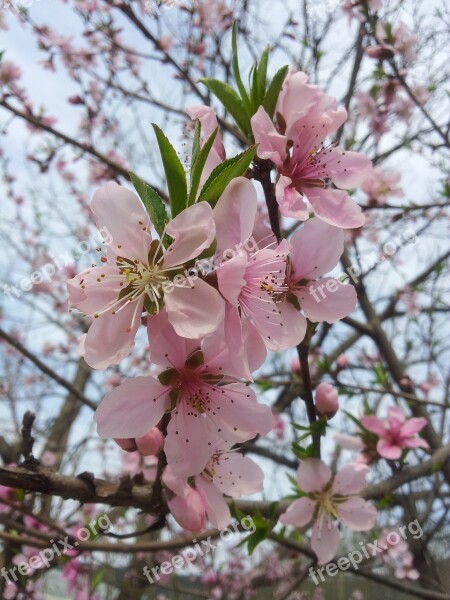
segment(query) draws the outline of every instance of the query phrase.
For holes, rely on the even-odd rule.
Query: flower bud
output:
[[[184,497],[176,495],[172,498],[168,500],[168,506],[171,513],[174,518],[180,526],[189,531],[197,532],[203,530],[206,524],[206,509],[204,501],[200,494],[194,489],[189,487]]]
[[[137,447],[134,439],[132,438],[125,438],[123,439],[114,439],[114,440],[119,447],[123,450],[129,452],[133,452],[137,450]]]
[[[324,382],[317,386],[316,390],[315,399],[316,410],[319,416],[326,416],[329,420],[334,416],[339,408],[338,393],[335,387],[328,383]]]
[[[301,368],[300,366],[300,362],[298,358],[293,358],[291,362],[291,368],[294,373],[300,373]]]
[[[156,427],[152,427],[143,437],[136,438],[135,442],[138,450],[140,454],[144,456],[155,455],[159,453],[162,448],[164,444],[164,437],[161,431]]]

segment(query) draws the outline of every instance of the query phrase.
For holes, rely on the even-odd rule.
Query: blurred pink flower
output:
[[[403,450],[414,448],[421,448],[428,449],[429,445],[424,439],[415,436],[428,424],[426,418],[413,418],[406,420],[406,416],[400,408],[391,406],[388,410],[388,417],[383,420],[373,415],[366,415],[361,418],[361,423],[364,428],[378,436],[377,450],[380,456],[390,460],[395,460],[401,457]]]

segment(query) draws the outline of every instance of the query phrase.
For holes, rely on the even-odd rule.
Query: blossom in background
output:
[[[99,435],[103,437],[124,438],[141,437],[158,424],[165,412],[172,411],[164,449],[168,463],[177,477],[187,477],[201,472],[211,456],[217,437],[225,441],[240,442],[253,438],[258,434],[267,434],[273,427],[273,417],[269,406],[257,404],[255,392],[233,376],[233,367],[228,358],[228,352],[220,335],[205,339],[200,347],[194,341],[180,338],[168,321],[168,314],[161,314],[150,319],[149,328],[151,361],[163,368],[158,379],[152,376],[140,377],[129,380],[106,395],[95,414]]]
[[[314,520],[314,524],[312,528],[311,546],[317,556],[319,564],[324,564],[330,561],[336,554],[339,543],[340,533],[333,521],[338,520],[354,531],[366,531],[373,528],[377,515],[377,511],[373,505],[361,498],[358,494],[364,487],[366,474],[370,470],[366,465],[351,463],[344,467],[332,478],[331,470],[324,462],[316,458],[308,458],[301,463],[297,471],[297,481],[300,488],[306,495],[294,501],[280,518],[282,524],[302,527]]]
[[[274,161],[280,175],[276,185],[276,198],[282,214],[302,221],[307,219],[311,208],[317,217],[333,225],[345,228],[359,228],[366,222],[361,209],[350,197],[347,191],[362,184],[372,169],[370,160],[362,154],[345,150],[334,145],[325,145],[326,138],[338,130],[348,117],[345,109],[337,109],[336,101],[315,86],[308,83],[306,73],[297,72],[288,76],[278,101],[276,112],[279,116],[278,131],[265,110],[261,106],[251,120],[252,129],[258,148],[258,157]],[[330,187],[331,182],[340,190]]]
[[[376,37],[379,43],[373,46],[367,47],[365,50],[366,54],[372,58],[379,59],[389,59],[399,54],[411,62],[415,60],[416,56],[416,52],[415,47],[418,40],[418,35],[414,33],[401,21],[393,26],[389,23],[384,23],[378,19],[375,30]]]
[[[427,420],[424,418],[412,418],[407,420],[406,416],[399,407],[390,407],[388,410],[388,417],[385,419],[381,419],[373,415],[368,415],[361,417],[361,423],[364,428],[373,433],[379,437],[376,448],[379,455],[384,458],[391,460],[395,460],[400,458],[404,450],[415,448],[429,449],[429,444],[423,439],[415,435],[427,425]]]
[[[232,444],[220,442],[214,446],[213,453],[202,473],[198,474],[194,479],[195,489],[190,485],[185,478],[176,478],[170,466],[166,467],[163,477],[163,482],[175,495],[168,499],[169,509],[179,524],[187,530],[198,531],[204,528],[206,516],[214,527],[221,529],[227,526],[232,518],[223,494],[235,498],[263,491],[263,484],[264,474],[260,467],[250,459],[237,452],[231,450]]]
[[[380,556],[384,563],[393,569],[395,577],[399,579],[404,579],[417,580],[420,575],[413,565],[414,557],[407,542],[403,540],[398,541],[394,545],[390,541],[390,534],[391,532],[386,530],[382,532],[378,540],[378,547],[383,548],[383,551]]]
[[[362,189],[369,197],[369,203],[374,205],[383,206],[386,202],[387,198],[393,196],[400,197],[404,197],[404,193],[400,183],[401,177],[400,173],[389,172],[378,166],[373,168],[372,172],[363,184]]]
[[[102,262],[109,262],[111,266],[91,267],[67,282],[71,307],[76,308],[94,318],[87,334],[83,336],[79,350],[91,367],[101,369],[120,362],[131,351],[144,307],[150,314],[158,313],[164,308],[178,334],[188,337],[199,338],[215,330],[223,319],[224,303],[217,291],[201,279],[190,281],[182,274],[185,263],[194,259],[213,242],[215,235],[215,226],[210,205],[202,202],[187,208],[167,224],[165,231],[174,241],[166,251],[159,240],[152,241],[150,219],[139,198],[128,190],[114,183],[109,183],[95,193],[91,206],[100,232],[107,231],[112,240],[108,245]]]
[[[333,278],[317,278],[333,269],[337,264],[344,249],[344,234],[342,230],[326,223],[316,218],[307,221],[300,229],[295,232],[290,241],[291,249],[289,267],[287,273],[286,284],[290,292],[295,295],[303,312],[309,320],[315,322],[324,321],[332,323],[346,316],[352,312],[356,305],[357,298],[355,289],[352,285],[344,284]]]

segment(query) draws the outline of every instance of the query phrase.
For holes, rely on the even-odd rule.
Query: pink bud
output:
[[[300,366],[300,362],[298,358],[293,358],[291,362],[291,367],[292,371],[296,373],[300,373],[301,368]]]
[[[145,456],[154,455],[158,454],[162,448],[164,444],[164,437],[161,431],[156,427],[152,427],[144,436],[140,437],[135,440],[137,448],[141,455]]]
[[[114,439],[114,440],[122,450],[129,452],[133,452],[137,450],[137,447],[134,439],[132,438],[127,438],[123,439]]]
[[[189,531],[197,532],[203,530],[206,524],[206,507],[203,499],[197,491],[189,487],[184,497],[176,495],[167,502],[171,513],[174,518],[180,526]]]
[[[315,399],[316,410],[319,416],[325,416],[329,419],[334,416],[339,408],[338,391],[330,383],[323,382],[317,386],[316,390]]]
[[[345,354],[342,354],[338,356],[336,360],[336,365],[341,369],[343,369],[347,367],[348,365],[348,360]]]

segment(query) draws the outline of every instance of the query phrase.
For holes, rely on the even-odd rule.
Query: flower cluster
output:
[[[90,327],[80,340],[79,352],[92,367],[100,370],[119,363],[131,353],[140,324],[146,325],[150,374],[126,380],[110,389],[94,414],[100,437],[114,438],[122,449],[145,456],[164,456],[162,479],[169,509],[182,528],[197,531],[205,527],[207,518],[215,527],[225,527],[231,517],[224,495],[234,498],[263,491],[263,473],[259,466],[236,451],[236,445],[269,433],[276,425],[270,407],[259,403],[251,385],[253,372],[261,366],[268,352],[294,347],[304,339],[309,322],[334,322],[348,315],[356,306],[355,288],[332,278],[321,278],[335,267],[344,249],[344,229],[359,227],[365,222],[361,210],[345,191],[362,183],[371,169],[370,161],[360,153],[348,152],[325,141],[347,119],[345,110],[337,109],[335,101],[297,72],[288,76],[278,100],[275,124],[261,106],[250,122],[258,146],[254,169],[232,178],[213,202],[203,193],[226,159],[224,147],[217,133],[217,118],[210,107],[193,106],[188,113],[197,120],[197,154],[192,167],[193,174],[200,154],[208,150],[193,189],[193,181],[185,207],[173,209],[170,180],[172,215],[161,223],[156,210],[127,189],[111,182],[95,193],[91,206],[99,231],[109,234],[100,252],[100,266],[93,266],[68,281],[70,304],[91,319]],[[282,215],[305,221],[293,235],[279,241],[264,220],[253,181],[261,165],[277,171],[276,196]],[[347,509],[335,484],[332,493],[317,491],[321,522]],[[329,418],[338,410],[337,391],[325,382],[316,389],[317,414]],[[328,469],[321,462],[305,461],[300,468]],[[315,288],[319,279],[332,294],[317,296]]]

